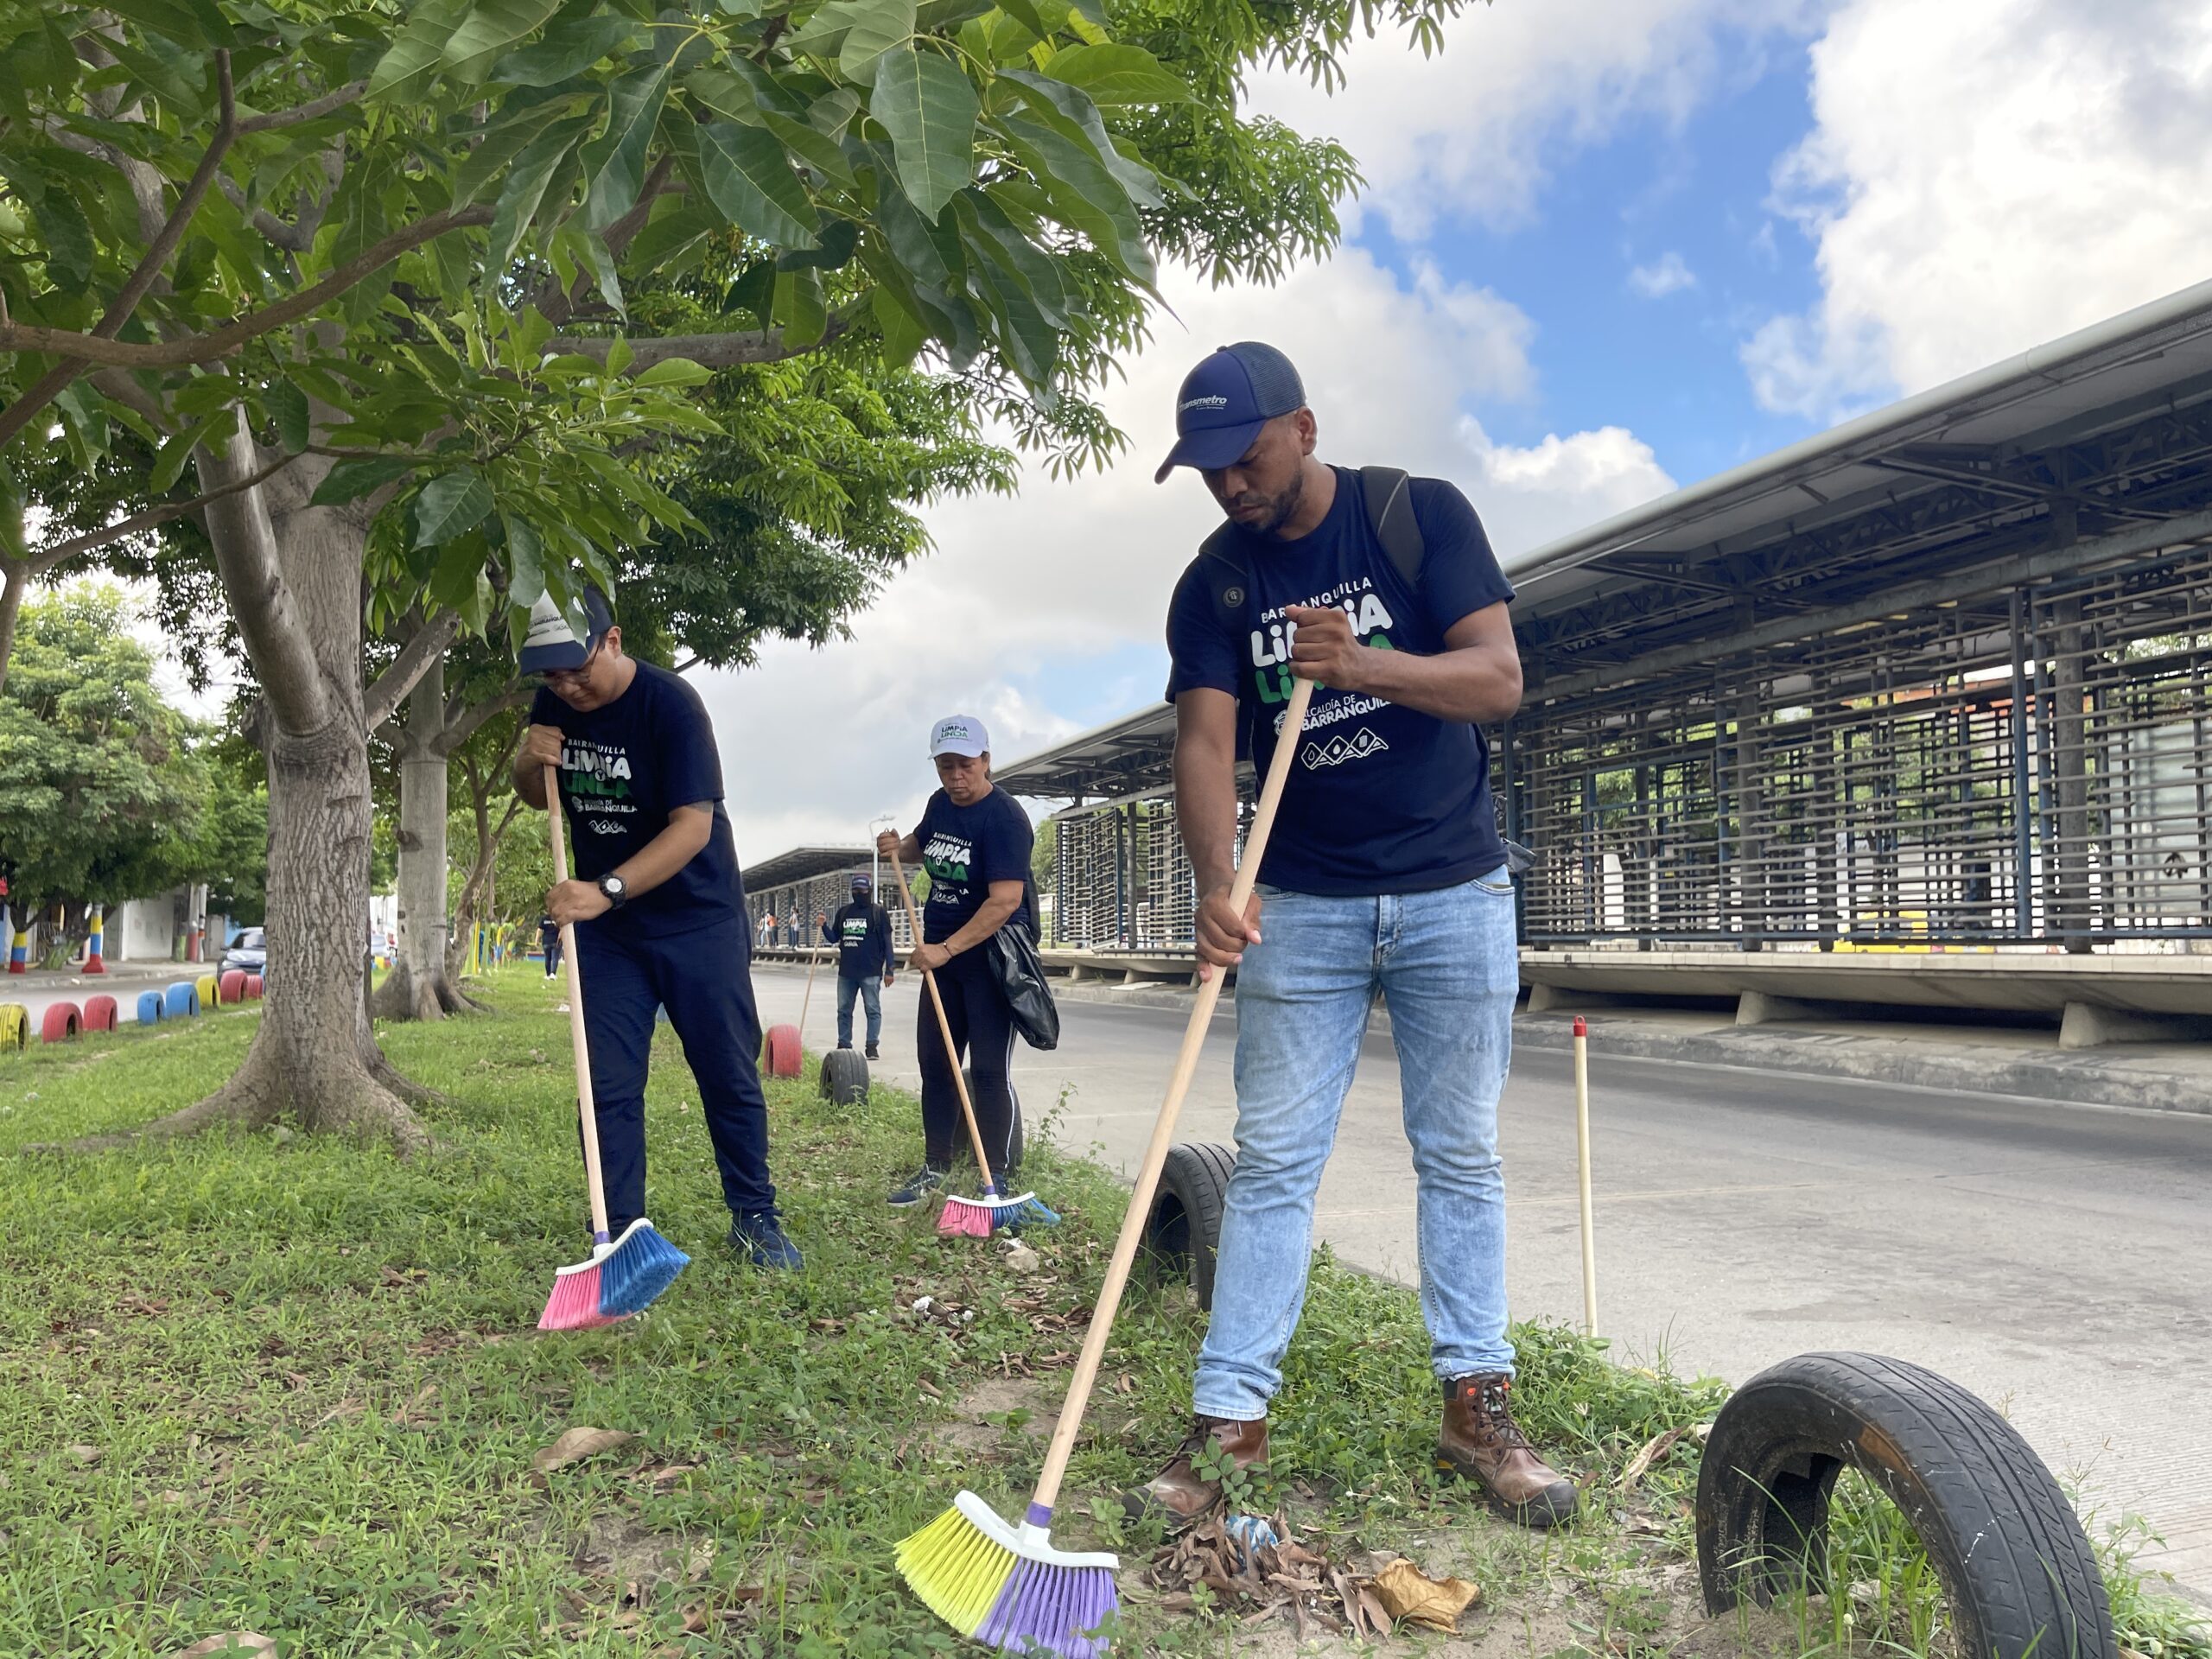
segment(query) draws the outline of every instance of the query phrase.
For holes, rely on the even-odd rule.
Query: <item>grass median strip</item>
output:
[[[889,1547],[969,1485],[1002,1508],[1019,1507],[1081,1333],[1125,1195],[1099,1166],[1033,1141],[1027,1179],[1052,1191],[1066,1220],[1024,1265],[887,1209],[881,1194],[914,1155],[915,1107],[894,1094],[840,1108],[803,1080],[770,1085],[775,1167],[806,1273],[766,1275],[732,1257],[696,1093],[665,1030],[648,1103],[655,1222],[696,1261],[649,1315],[607,1330],[543,1337],[532,1331],[546,1274],[582,1237],[566,1033],[541,977],[523,970],[490,979],[491,1014],[381,1033],[395,1064],[446,1097],[425,1110],[439,1144],[423,1157],[274,1132],[68,1156],[24,1147],[144,1122],[219,1083],[251,1039],[252,1012],[0,1059],[0,1652],[153,1659],[224,1630],[266,1632],[286,1655],[907,1654],[958,1646],[896,1580]],[[1494,1521],[1432,1465],[1437,1399],[1413,1294],[1337,1268],[1323,1257],[1275,1423],[1276,1471],[1239,1496],[1300,1527],[1286,1577],[1339,1594],[1214,1586],[1203,1556],[1121,1520],[1110,1495],[1145,1477],[1180,1435],[1201,1316],[1180,1286],[1132,1295],[1063,1503],[1077,1545],[1122,1552],[1129,1631],[1155,1650],[1201,1652],[1375,1637],[1359,1590],[1393,1554],[1480,1590],[1459,1638],[1502,1653],[1643,1652],[1717,1643],[1804,1652],[1885,1641],[1925,1652],[1942,1632],[1915,1630],[1909,1554],[1870,1506],[1851,1584],[1897,1582],[1897,1611],[1861,1591],[1717,1627],[1696,1618],[1687,1501],[1719,1385],[1611,1363],[1597,1346],[1554,1327],[1523,1327],[1523,1421],[1583,1479],[1592,1513],[1567,1535],[1541,1539]],[[2133,1597],[2135,1646],[2152,1659],[2212,1653],[2162,1602]]]

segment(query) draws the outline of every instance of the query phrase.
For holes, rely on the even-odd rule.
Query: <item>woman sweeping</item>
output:
[[[887,830],[878,838],[879,852],[924,868],[931,885],[923,912],[923,938],[911,956],[912,967],[934,973],[956,1052],[949,1054],[925,992],[918,1025],[925,1140],[924,1166],[888,1195],[893,1207],[917,1205],[944,1185],[957,1148],[966,1140],[954,1071],[964,1059],[970,1071],[972,1103],[994,1181],[1004,1188],[1014,1106],[1007,1076],[1015,1032],[1012,1011],[982,946],[1007,923],[1019,918],[1034,931],[1038,923],[1029,869],[1034,835],[1025,811],[991,783],[988,735],[982,721],[970,715],[952,715],[936,722],[929,747],[942,787],[931,796],[914,831],[904,837]]]

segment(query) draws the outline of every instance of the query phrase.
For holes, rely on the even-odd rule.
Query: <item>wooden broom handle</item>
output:
[[[926,992],[932,1006],[987,1198],[997,1195],[990,1165],[985,1155],[976,1117],[933,971],[922,969]],[[925,943],[922,925],[906,881],[895,845],[890,855],[897,884],[917,946]]]
[[[611,1239],[606,1205],[580,974],[573,924],[563,921],[558,928],[568,988],[573,1054],[580,1107],[581,1128],[592,1219],[596,1242],[605,1243]],[[569,879],[563,807],[558,787],[557,768],[549,763],[544,769],[552,861],[556,886]]]
[[[1185,1095],[1192,1079],[1227,969],[1217,969],[1200,983],[1169,1084],[1144,1158],[1034,1494],[1033,1508],[1052,1510],[1066,1469],[1160,1177]],[[1254,888],[1293,758],[1300,745],[1314,683],[1298,678],[1285,715],[1229,901],[1241,917]]]

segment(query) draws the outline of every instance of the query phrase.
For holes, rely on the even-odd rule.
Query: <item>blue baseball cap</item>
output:
[[[1177,397],[1178,441],[1156,473],[1155,482],[1162,482],[1178,465],[1209,471],[1230,466],[1248,450],[1267,421],[1306,407],[1306,393],[1296,369],[1281,352],[1262,342],[1245,341],[1223,346],[1201,362],[1185,378]]]
[[[581,668],[613,622],[607,601],[595,588],[586,587],[582,601],[588,623],[586,632],[578,636],[564,611],[549,594],[542,594],[533,607],[519,658],[519,671],[525,675]]]

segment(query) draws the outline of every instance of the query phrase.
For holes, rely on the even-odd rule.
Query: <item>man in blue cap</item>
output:
[[[850,880],[851,901],[823,925],[823,939],[838,949],[838,985],[836,999],[837,1046],[850,1050],[853,1043],[853,1009],[856,995],[863,1002],[866,1017],[866,1058],[880,1059],[879,1046],[882,1020],[880,991],[893,985],[894,975],[890,921],[886,908],[874,901],[872,877],[866,872],[855,872]]]
[[[548,891],[546,911],[555,922],[574,924],[610,1229],[616,1234],[645,1213],[644,1094],[657,1009],[665,1008],[694,1075],[729,1211],[731,1245],[762,1268],[798,1269],[802,1256],[783,1233],[768,1166],[766,1102],[755,1065],[762,1035],[749,978],[750,937],[713,728],[696,690],[675,673],[627,657],[605,597],[588,590],[582,633],[547,595],[534,607],[519,660],[523,672],[543,677],[513,770],[517,792],[533,807],[547,808],[544,768],[557,767],[575,873]]]
[[[1540,1459],[1507,1404],[1514,1369],[1504,1290],[1504,1207],[1496,1131],[1518,981],[1514,893],[1491,797],[1483,724],[1510,717],[1522,699],[1521,670],[1506,607],[1512,595],[1471,505],[1452,484],[1385,468],[1334,468],[1316,458],[1317,423],[1295,368],[1273,346],[1247,341],[1219,349],[1186,377],[1177,401],[1178,441],[1160,471],[1197,470],[1226,517],[1179,581],[1168,613],[1177,811],[1200,897],[1196,931],[1201,975],[1237,970],[1237,1158],[1219,1231],[1212,1316],[1194,1379],[1195,1433],[1161,1475],[1129,1498],[1134,1507],[1195,1516],[1221,1496],[1198,1465],[1210,1443],[1239,1465],[1266,1459],[1267,1414],[1303,1300],[1316,1194],[1376,995],[1388,1001],[1417,1181],[1421,1301],[1443,1399],[1439,1466],[1477,1483],[1494,1506],[1530,1526],[1554,1526],[1574,1513],[1575,1487]],[[1230,902],[1238,817],[1236,762],[1244,753],[1264,775],[1279,741],[1296,749],[1255,894],[1241,914]],[[1302,732],[1279,729],[1295,676],[1318,684]]]

